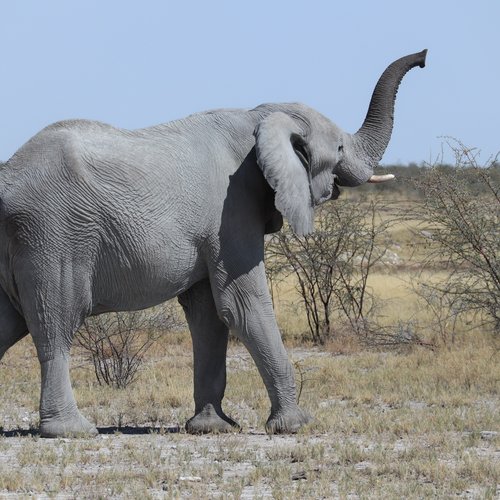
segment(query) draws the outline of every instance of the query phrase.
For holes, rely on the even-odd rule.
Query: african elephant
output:
[[[276,323],[264,272],[264,234],[280,230],[284,216],[298,235],[313,231],[314,207],[339,196],[339,186],[356,186],[366,182],[379,182],[393,177],[372,175],[390,140],[396,92],[403,77],[412,67],[425,65],[426,50],[394,61],[384,72],[376,85],[365,121],[356,134],[347,134],[318,112],[301,104],[263,104],[251,110],[225,109],[196,114],[180,120],[140,130],[122,130],[102,123],[82,120],[58,122],[42,130],[18,150],[0,170],[0,355],[30,331],[41,367],[40,434],[47,437],[97,433],[96,428],[77,410],[69,375],[70,349],[74,335],[86,317],[105,312],[143,309],[177,296],[186,314],[193,341],[195,415],[185,424],[190,432],[226,431],[237,425],[221,410],[226,381],[226,350],[230,328],[251,353],[269,394],[272,409],[266,427],[269,432],[294,432],[310,418],[296,403],[294,375]]]

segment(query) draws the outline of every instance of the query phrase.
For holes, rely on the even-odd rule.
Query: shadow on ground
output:
[[[128,426],[119,427],[115,426],[108,427],[97,427],[99,434],[107,435],[112,434],[140,435],[153,434],[166,434],[179,433],[183,431],[183,428],[176,426],[167,427],[145,426],[138,427]],[[0,428],[0,437],[8,438],[21,437],[40,437],[39,430],[37,429],[15,429],[6,431]]]

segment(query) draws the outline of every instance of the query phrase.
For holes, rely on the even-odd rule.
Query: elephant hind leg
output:
[[[226,383],[226,357],[228,337],[228,328],[218,317],[209,281],[205,280],[198,283],[179,296],[179,301],[183,308],[188,322],[192,338],[194,358],[194,385],[195,415],[186,423],[186,430],[191,433],[228,432],[240,429],[239,425],[222,412],[222,404]]]
[[[24,318],[18,313],[1,287],[0,288],[0,361],[8,349],[24,337],[28,332],[28,330]]]
[[[70,349],[74,335],[88,312],[91,301],[90,285],[85,271],[64,260],[60,255],[42,270],[25,263],[17,269],[19,295],[26,322],[36,347],[41,369],[40,430],[41,437],[59,437],[81,435],[96,435],[98,430],[79,411],[74,397],[70,379]]]

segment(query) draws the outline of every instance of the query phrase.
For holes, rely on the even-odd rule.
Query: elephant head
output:
[[[360,129],[354,134],[347,134],[322,115],[304,105],[264,105],[266,113],[255,129],[257,161],[267,181],[275,192],[275,206],[288,220],[296,234],[307,234],[313,230],[314,207],[328,200],[337,198],[339,194],[338,186],[355,186],[368,182],[381,182],[394,178],[390,175],[374,176],[373,171],[382,157],[390,139],[393,125],[394,105],[399,84],[406,73],[415,66],[425,67],[426,50],[400,58],[389,65],[376,84],[365,120]]]

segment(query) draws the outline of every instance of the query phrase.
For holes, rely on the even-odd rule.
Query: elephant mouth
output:
[[[335,200],[338,199],[341,193],[339,187],[338,178],[335,174],[332,186],[332,193],[330,198],[331,200]]]

